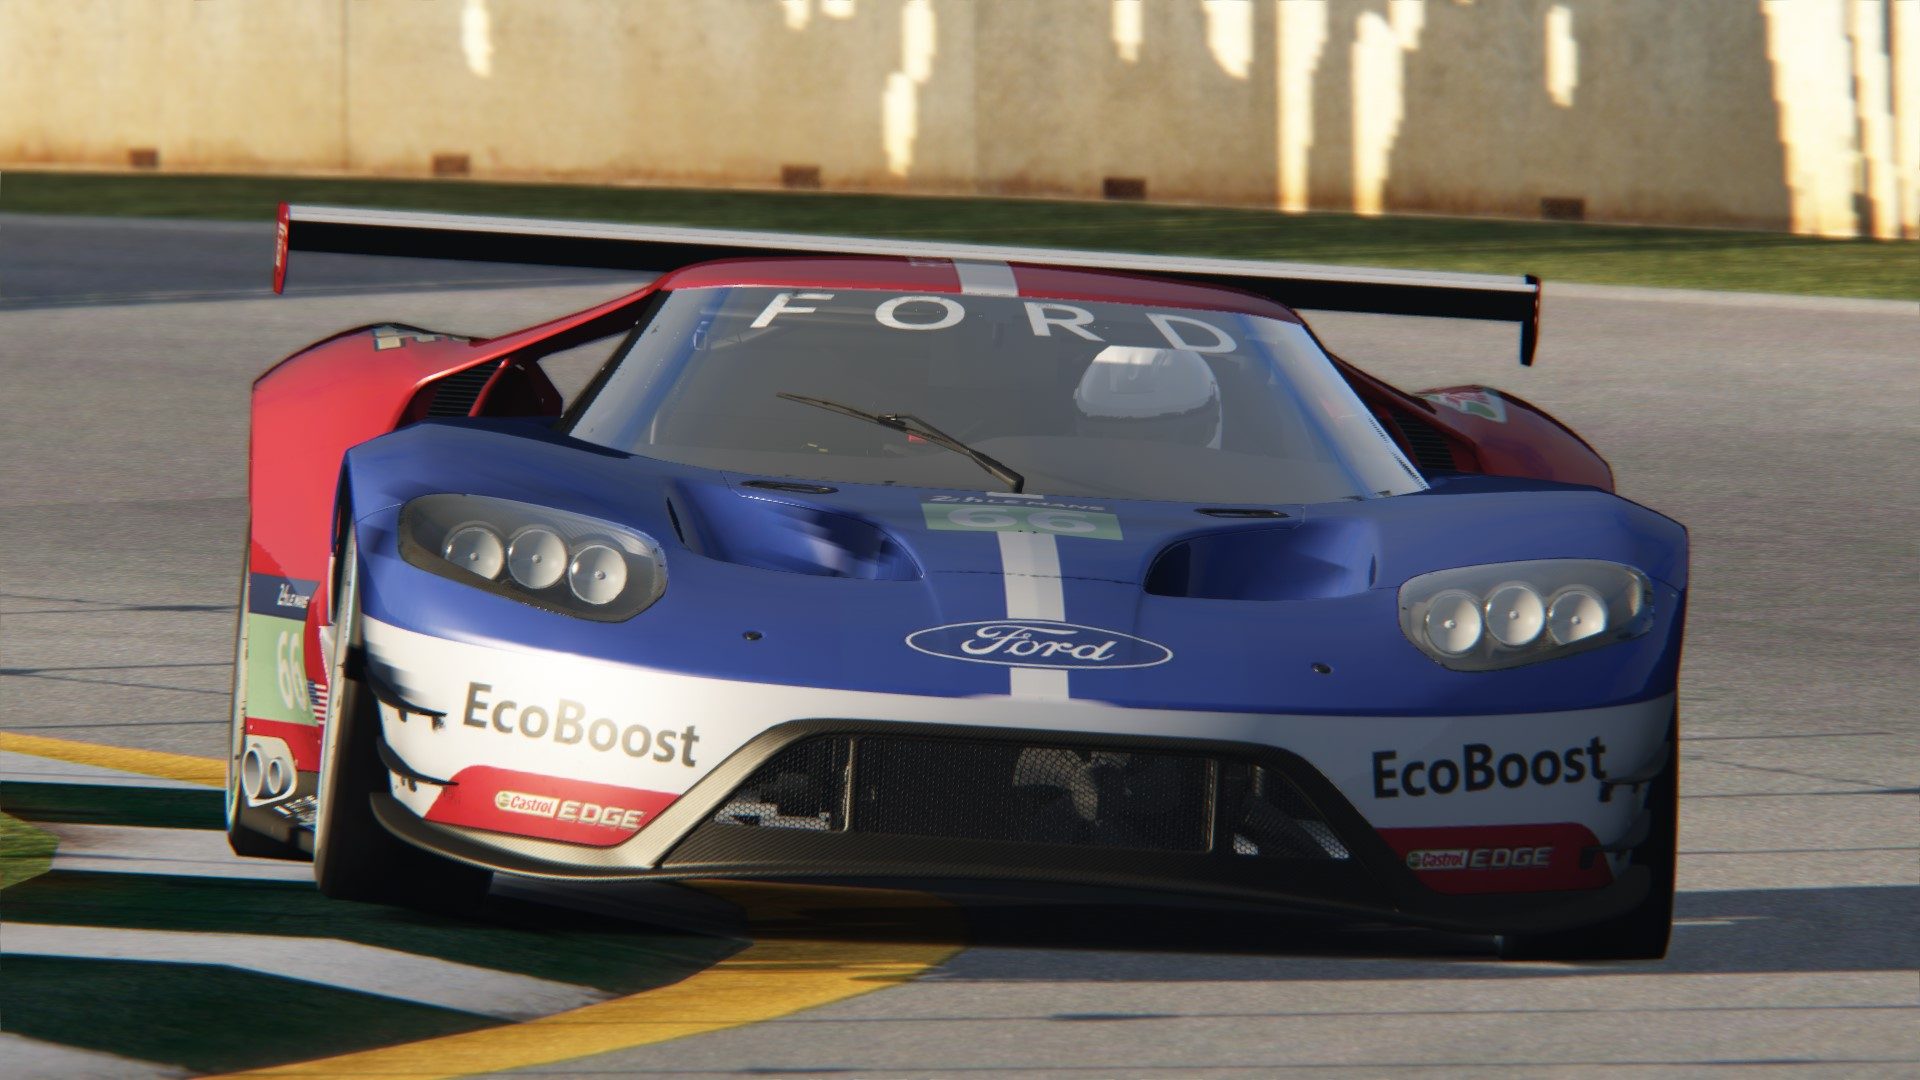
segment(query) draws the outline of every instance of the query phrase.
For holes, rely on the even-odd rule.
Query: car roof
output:
[[[1176,282],[1145,275],[1113,271],[1073,270],[1032,264],[925,258],[854,256],[726,259],[701,263],[665,273],[656,286],[662,290],[742,286],[751,287],[871,290],[942,294],[965,294],[1132,304],[1229,311],[1295,322],[1302,321],[1289,309],[1264,297],[1232,288]]]

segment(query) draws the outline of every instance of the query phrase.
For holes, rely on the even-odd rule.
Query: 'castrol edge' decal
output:
[[[677,798],[674,794],[550,777],[508,769],[478,766],[463,769],[425,812],[426,820],[593,846],[610,846],[628,839]]]
[[[1466,826],[1384,829],[1381,835],[1427,888],[1449,894],[1533,892],[1598,888],[1613,880],[1613,868],[1608,859],[1589,856],[1589,850],[1598,842],[1592,830],[1576,823]]]
[[[948,659],[1018,667],[1036,667],[1076,670],[1109,670],[1157,666],[1172,659],[1173,651],[1157,643],[1115,631],[1069,623],[1021,619],[1005,619],[946,625],[917,631],[905,639],[907,645],[920,652]]]

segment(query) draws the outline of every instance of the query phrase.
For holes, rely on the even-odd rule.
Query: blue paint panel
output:
[[[671,486],[670,502],[676,524],[690,551],[733,564],[824,576],[894,581],[919,579],[923,572],[907,548],[886,528],[862,516],[790,499],[762,497],[761,491],[744,491],[717,483],[684,482]]]
[[[746,477],[623,455],[568,440],[531,421],[419,424],[355,448],[347,462],[366,563],[363,590],[370,614],[409,629],[482,644],[517,644],[701,675],[764,683],[947,696],[1007,693],[1007,668],[932,656],[907,646],[908,636],[941,626],[1003,620],[1007,613],[997,534],[927,529],[922,502],[966,493],[847,483],[820,495],[741,488]],[[1476,477],[1397,498],[1285,507],[1285,520],[1216,520],[1174,503],[1076,500],[1117,516],[1123,539],[1059,537],[1066,621],[1164,645],[1174,658],[1152,667],[1073,671],[1071,694],[1128,706],[1361,715],[1496,713],[1595,707],[1658,698],[1675,686],[1686,573],[1686,532],[1658,514],[1592,488]],[[669,585],[657,605],[626,623],[594,623],[536,609],[412,567],[399,558],[393,532],[402,501],[434,491],[492,495],[614,520],[650,533],[665,549]],[[1540,558],[1604,558],[1637,566],[1655,580],[1655,627],[1639,639],[1537,665],[1496,672],[1455,673],[1426,658],[1398,630],[1397,587],[1410,576],[1455,566]],[[1183,543],[1189,552],[1184,588],[1147,590],[1148,572],[1162,553]]]
[[[1296,524],[1293,528],[1244,529],[1218,532],[1169,545],[1156,560],[1145,582],[1148,591],[1158,595],[1189,598],[1274,601],[1324,598],[1357,595],[1373,587],[1378,568],[1379,535],[1369,518],[1337,517]]]

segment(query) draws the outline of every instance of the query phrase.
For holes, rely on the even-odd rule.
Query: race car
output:
[[[1519,397],[1477,385],[1404,393],[1328,352],[1296,311],[1307,308],[1513,321],[1530,363],[1539,328],[1537,279],[283,206],[274,287],[284,286],[290,250],[643,269],[656,277],[635,292],[521,331],[485,338],[386,323],[347,330],[280,361],[252,387],[249,539],[236,644],[227,833],[240,854],[312,859],[320,891],[338,898],[444,906],[485,894],[492,873],[586,880],[709,877],[959,880],[1172,891],[1498,936],[1504,956],[1659,958],[1667,949],[1674,888],[1679,670],[1689,567],[1684,527],[1615,494],[1609,465],[1571,430]],[[583,391],[565,402],[540,361],[600,341],[607,358]]]

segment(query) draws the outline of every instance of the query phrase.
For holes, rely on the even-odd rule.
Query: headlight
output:
[[[1507,563],[1442,570],[1408,580],[1399,591],[1400,622],[1407,639],[1436,661],[1455,670],[1489,670],[1519,666],[1585,651],[1644,634],[1652,625],[1653,599],[1649,578],[1634,568],[1605,561],[1567,559]]]
[[[600,621],[624,621],[653,604],[665,590],[666,573],[661,547],[645,533],[588,517],[517,502],[480,496],[438,494],[419,497],[405,504],[400,515],[400,549],[407,562],[430,572],[549,610]]]

